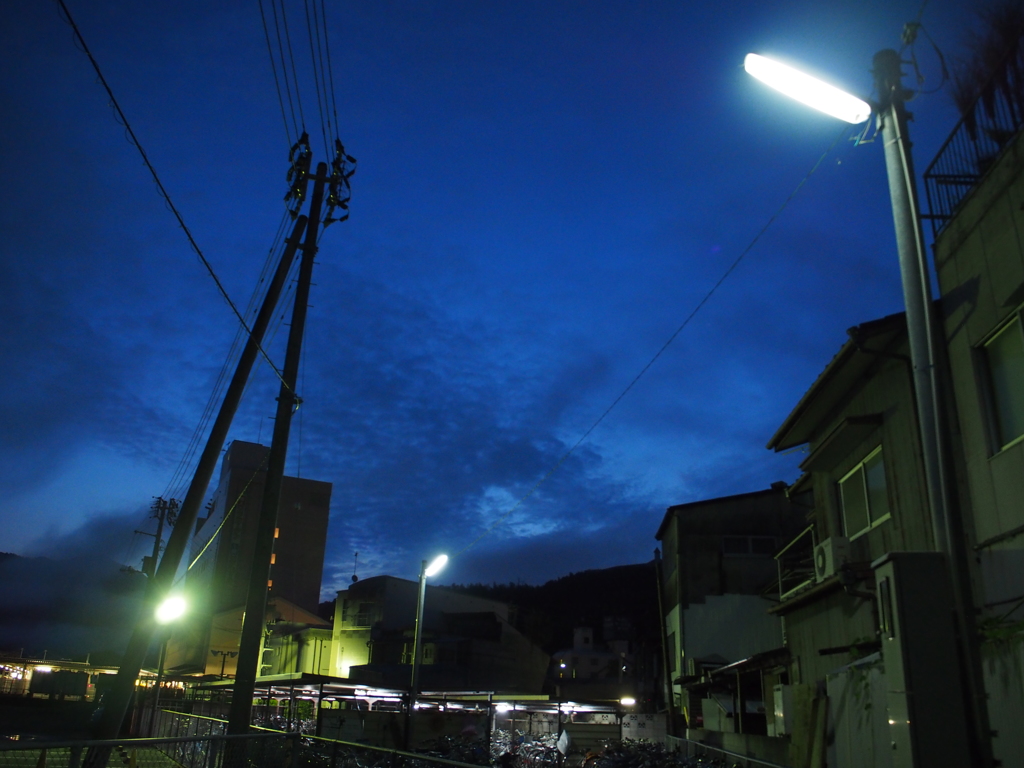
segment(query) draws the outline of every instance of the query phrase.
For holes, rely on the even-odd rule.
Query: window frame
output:
[[[723,558],[774,557],[779,547],[776,537],[764,535],[738,534],[726,534],[721,536],[720,545],[720,550]],[[771,544],[770,550],[755,551],[755,542]],[[727,542],[734,544],[743,543],[743,551],[729,551],[731,547]]]
[[[836,487],[841,519],[844,535],[852,541],[868,533],[888,520],[892,518],[892,505],[888,494],[889,484],[888,480],[889,474],[886,469],[883,447],[880,443],[869,452],[848,471],[837,480]],[[861,488],[868,520],[867,526],[855,532],[850,532],[847,520],[846,508],[843,498],[843,484],[859,473],[861,473]],[[870,499],[871,495],[868,487],[866,466],[876,457],[880,457],[883,474],[886,480],[885,484],[886,496],[886,512],[876,518],[872,515]]]
[[[1022,349],[1024,349],[1024,321],[1021,317],[1021,310],[1017,309],[1004,321],[999,324],[975,349],[975,359],[982,381],[981,392],[983,412],[987,430],[991,455],[996,455],[1024,441],[1024,431],[1008,439],[1004,438],[1002,421],[1000,414],[999,404],[989,349],[994,342],[1005,333],[1013,333],[1014,325]]]

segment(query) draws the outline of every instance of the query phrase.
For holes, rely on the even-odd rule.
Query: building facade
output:
[[[736,732],[742,719],[746,735],[766,737],[764,692],[760,665],[752,668],[753,675],[714,677],[714,670],[758,657],[769,674],[780,665],[774,653],[783,645],[783,625],[779,618],[770,614],[772,589],[778,577],[774,554],[807,525],[806,512],[788,496],[786,483],[779,483],[766,490],[669,507],[655,536],[663,546],[662,585],[666,653],[673,698],[673,711],[682,715],[679,726],[688,728],[695,739],[715,738],[704,731]]]
[[[245,603],[266,476],[267,446],[235,440],[224,454],[218,486],[205,518],[197,520],[189,557],[192,563],[184,584],[191,607],[188,617],[179,625],[168,648],[167,668],[185,673],[220,674],[222,667],[234,669],[234,656],[224,663],[224,655],[237,650],[241,629],[241,612]],[[268,621],[277,621],[280,613],[306,615],[316,625],[332,487],[330,483],[286,476],[283,480],[270,573]]]
[[[421,686],[422,690],[486,690],[540,694],[550,658],[511,625],[508,604],[428,585],[424,599]],[[361,580],[338,593],[333,634],[334,667],[337,676],[388,687],[407,688],[411,679],[412,652],[418,583],[385,575]]]

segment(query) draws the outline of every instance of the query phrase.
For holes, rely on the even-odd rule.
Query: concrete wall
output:
[[[728,662],[739,661],[758,653],[779,648],[783,645],[781,620],[767,613],[773,603],[753,595],[729,594],[708,597],[706,602],[691,605],[683,613],[686,658],[705,658],[714,654],[720,655]]]

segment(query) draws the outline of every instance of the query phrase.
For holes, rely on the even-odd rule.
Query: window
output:
[[[1024,335],[1022,335],[1021,322],[1018,316],[1000,330],[984,345],[983,350],[989,382],[994,436],[997,450],[1004,448],[1024,434]]]
[[[890,517],[885,473],[881,446],[874,450],[850,472],[839,481],[840,498],[846,536],[852,539],[862,534]]]
[[[723,555],[732,556],[752,555],[771,556],[775,554],[776,544],[774,537],[760,536],[722,536],[722,549]]]

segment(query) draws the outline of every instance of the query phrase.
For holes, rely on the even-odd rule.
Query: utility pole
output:
[[[135,683],[149,648],[156,626],[154,615],[156,606],[166,597],[173,583],[228,432],[294,258],[301,235],[307,224],[305,217],[299,215],[253,325],[197,466],[195,474],[183,501],[162,558],[153,578],[148,582],[140,614],[114,682],[106,696],[102,715],[94,733],[97,739],[116,739],[135,690]],[[110,747],[92,747],[85,760],[85,768],[103,768],[110,753]]]
[[[151,508],[153,514],[150,516],[158,520],[156,533],[135,530],[135,533],[155,537],[152,555],[144,557],[142,570],[150,579],[154,578],[161,549],[163,532],[165,523],[173,528],[177,516],[178,506],[178,501],[174,499],[167,500],[157,496]]]
[[[264,629],[272,553],[283,479],[292,414],[301,402],[295,391],[314,260],[317,250],[317,239],[325,185],[330,180],[327,163],[319,163],[315,176],[306,232],[295,295],[292,319],[278,399],[272,441],[267,463],[267,473],[252,562],[227,731],[229,735],[249,733],[255,681],[260,669],[260,647]],[[226,756],[228,766],[233,764],[244,754],[244,744],[232,743]]]
[[[904,296],[911,361],[927,493],[932,523],[935,549],[945,555],[951,577],[960,655],[967,700],[964,704],[971,748],[979,766],[993,766],[990,728],[968,557],[954,479],[945,393],[940,369],[944,360],[931,293],[930,275],[924,245],[908,130],[900,55],[895,50],[883,50],[874,55],[873,66],[880,106],[882,134]]]

